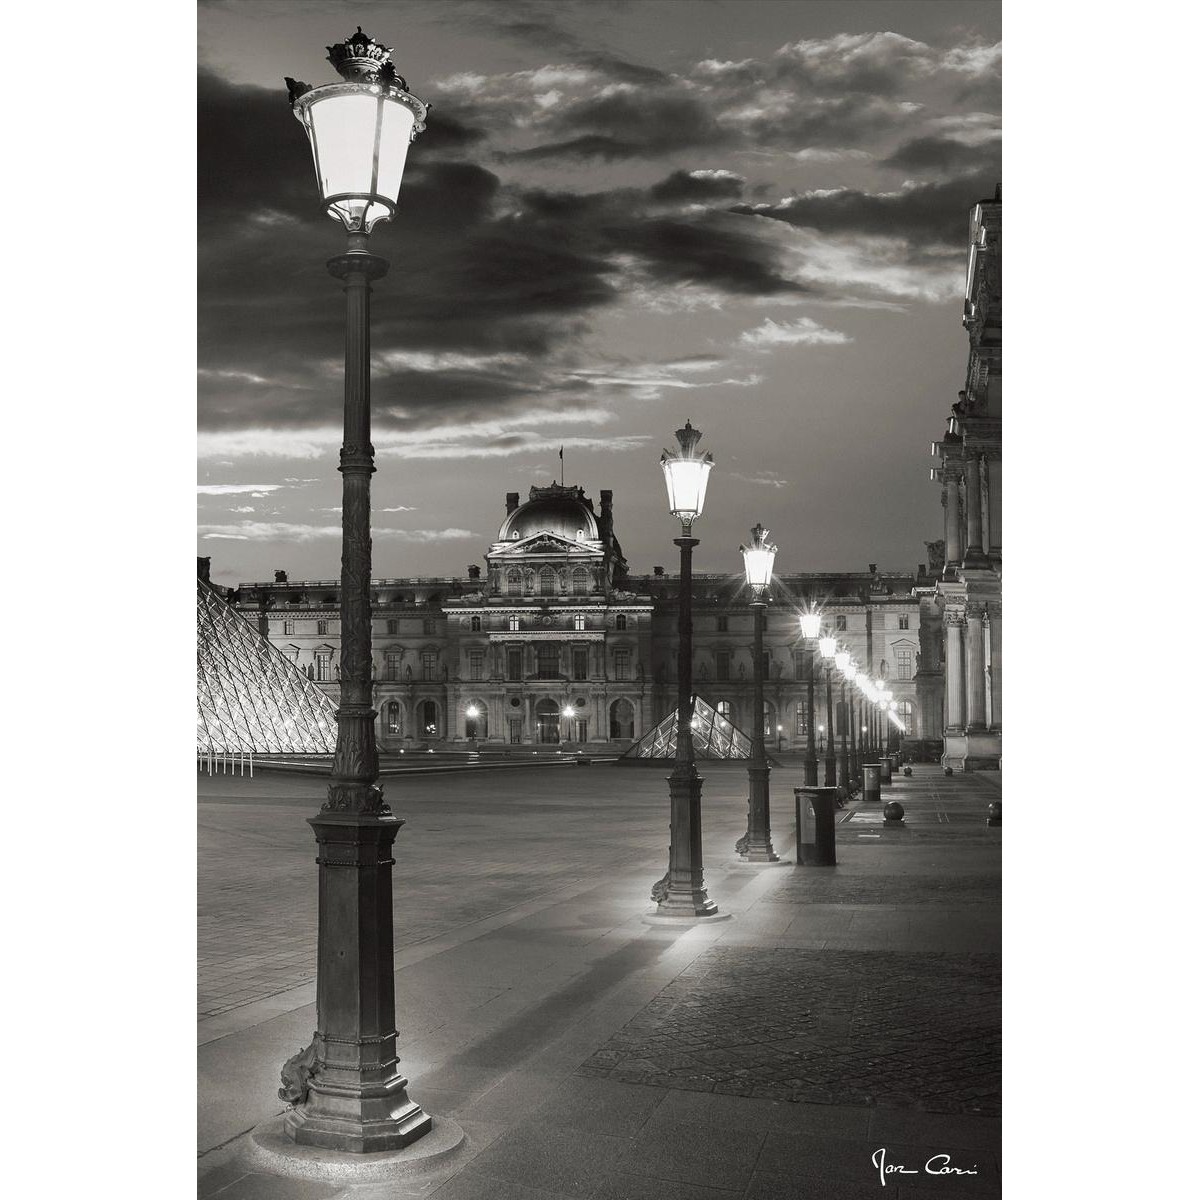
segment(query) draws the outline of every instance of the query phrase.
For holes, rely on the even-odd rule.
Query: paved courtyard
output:
[[[316,866],[309,826],[325,789],[320,779],[274,773],[200,779],[200,1194],[231,1200],[429,1195],[441,1200],[554,1200],[560,1198],[715,1200],[879,1195],[876,1152],[917,1172],[888,1176],[883,1196],[999,1196],[1000,830],[984,827],[985,806],[999,795],[999,776],[945,776],[928,766],[884,789],[907,807],[907,828],[892,831],[856,805],[839,814],[837,868],[751,867],[733,860],[732,844],[745,828],[745,766],[704,764],[704,846],[709,893],[733,919],[697,928],[647,927],[648,889],[666,865],[667,768],[557,767],[388,779],[388,801],[407,822],[397,839],[394,874],[399,1051],[414,1099],[467,1131],[465,1146],[434,1176],[389,1184],[314,1183],[271,1176],[245,1158],[245,1132],[278,1114],[278,1067],[314,1030]],[[801,779],[798,763],[785,762],[771,774],[776,849],[795,864],[792,789]],[[931,1175],[923,1168],[934,1154],[964,1173]]]

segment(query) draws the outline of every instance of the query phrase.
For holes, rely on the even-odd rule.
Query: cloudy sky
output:
[[[914,567],[942,525],[927,449],[965,377],[966,338],[960,324],[968,209],[1000,180],[1000,7],[999,3],[751,0],[454,0],[353,3],[213,0],[199,7],[199,554],[212,555],[214,577],[224,583],[265,579],[278,567],[299,578],[338,575],[343,295],[323,263],[342,246],[341,228],[320,211],[307,141],[286,102],[284,74],[316,84],[335,78],[324,49],[361,26],[389,46],[412,91],[433,104],[428,130],[412,147],[396,220],[377,227],[373,248],[393,265],[373,294],[374,536],[376,576],[459,573],[481,558],[504,516],[504,494],[555,478],[562,444],[567,482],[615,491],[615,527],[633,571],[674,563],[677,525],[667,512],[658,454],[689,417],[718,461],[698,533],[697,570],[739,570],[738,546],[756,520],[772,529],[781,571]]]

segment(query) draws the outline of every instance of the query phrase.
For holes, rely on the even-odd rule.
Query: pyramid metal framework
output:
[[[711,759],[748,759],[750,755],[750,738],[700,697],[694,694],[692,726],[695,757]],[[621,758],[672,759],[676,756],[676,734],[678,709],[675,709],[626,751]]]
[[[197,627],[197,754],[254,753],[287,753],[332,754],[336,745],[336,708],[332,701],[288,659],[202,580],[198,580]]]

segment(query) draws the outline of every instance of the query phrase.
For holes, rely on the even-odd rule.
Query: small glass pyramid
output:
[[[322,691],[203,580],[198,580],[197,629],[197,754],[246,753],[333,754],[336,741],[335,705]]]
[[[694,694],[692,723],[694,752],[697,758],[718,759],[748,759],[750,755],[750,738],[698,696]],[[676,734],[678,709],[670,713],[623,754],[621,758],[672,759],[676,756]]]

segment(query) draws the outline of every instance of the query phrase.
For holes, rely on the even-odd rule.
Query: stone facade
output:
[[[977,203],[971,215],[969,260],[963,322],[969,337],[967,381],[947,420],[947,431],[931,450],[939,460],[930,477],[941,483],[945,520],[945,562],[935,592],[944,631],[944,764],[961,769],[999,768],[1001,756],[1001,558],[1001,429],[1002,407],[1001,335],[1001,203],[999,187],[994,198]]]
[[[372,633],[378,744],[383,754],[431,746],[625,749],[675,707],[678,578],[657,567],[650,575],[631,575],[613,530],[612,492],[602,491],[599,514],[581,488],[553,484],[531,488],[528,501],[510,492],[498,537],[485,553],[486,569],[470,568],[466,578],[383,578],[372,582]],[[775,751],[802,750],[806,742],[808,649],[799,633],[798,614],[810,606],[822,608],[831,631],[873,677],[885,676],[909,728],[909,740],[927,745],[941,733],[941,677],[936,663],[937,579],[922,565],[914,572],[850,572],[776,576],[767,620],[764,728]],[[694,575],[694,681],[696,690],[746,732],[752,727],[753,619],[749,592],[736,576]],[[339,650],[337,580],[291,582],[279,571],[274,582],[242,584],[232,596],[237,608],[336,700]],[[815,715],[819,746],[827,736],[823,673],[819,671]]]

